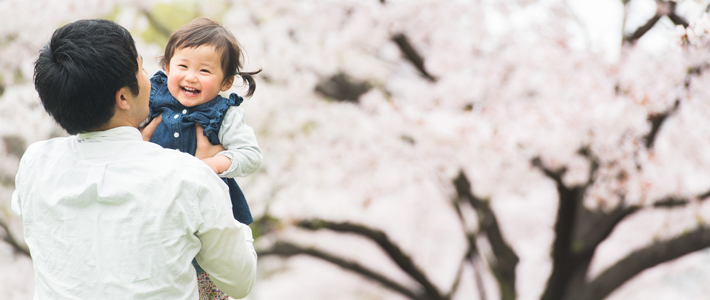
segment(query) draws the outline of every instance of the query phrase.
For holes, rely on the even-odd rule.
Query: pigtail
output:
[[[261,72],[263,70],[261,69],[258,70],[254,72],[238,72],[237,76],[241,77],[244,84],[248,86],[248,91],[246,95],[244,96],[249,97],[250,97],[254,94],[256,87],[255,81],[253,76]]]

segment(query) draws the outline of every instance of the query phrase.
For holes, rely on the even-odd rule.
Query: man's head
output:
[[[121,98],[120,91],[127,92],[136,97],[140,91],[137,75],[142,68],[139,64],[139,58],[134,41],[127,30],[114,22],[103,20],[81,20],[66,25],[56,30],[50,41],[40,52],[39,58],[35,61],[34,78],[35,87],[45,109],[68,133],[73,134],[95,130],[107,124],[115,114],[117,94]]]

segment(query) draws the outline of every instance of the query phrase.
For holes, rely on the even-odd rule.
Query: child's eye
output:
[[[199,71],[202,71],[200,72],[208,73],[209,75],[210,71],[209,70],[203,69]]]
[[[178,65],[178,67],[183,68],[187,68],[187,66],[182,64],[180,65]]]

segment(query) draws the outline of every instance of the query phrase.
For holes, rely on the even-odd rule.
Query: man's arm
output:
[[[32,173],[36,171],[33,161],[35,157],[35,153],[40,146],[45,142],[39,142],[32,144],[27,148],[22,157],[19,164],[18,171],[15,178],[15,189],[11,197],[11,210],[18,216],[22,217],[21,205],[22,205],[21,193],[25,188],[25,178],[31,179],[33,175]]]
[[[227,188],[216,174],[210,173],[194,177],[207,183],[197,192],[199,209],[203,222],[196,233],[203,246],[196,256],[196,260],[205,271],[210,274],[210,278],[220,289],[233,298],[242,298],[247,296],[255,283],[257,256],[253,246],[253,238],[251,230],[248,226],[240,223],[233,218],[230,199]]]
[[[20,201],[19,192],[17,189],[13,192],[11,200],[11,209],[17,216],[21,216]]]

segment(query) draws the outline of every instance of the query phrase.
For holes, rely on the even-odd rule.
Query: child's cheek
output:
[[[177,98],[177,97],[179,90],[179,85],[177,81],[174,78],[168,77],[168,79],[167,83],[168,89],[171,94],[172,95]]]

